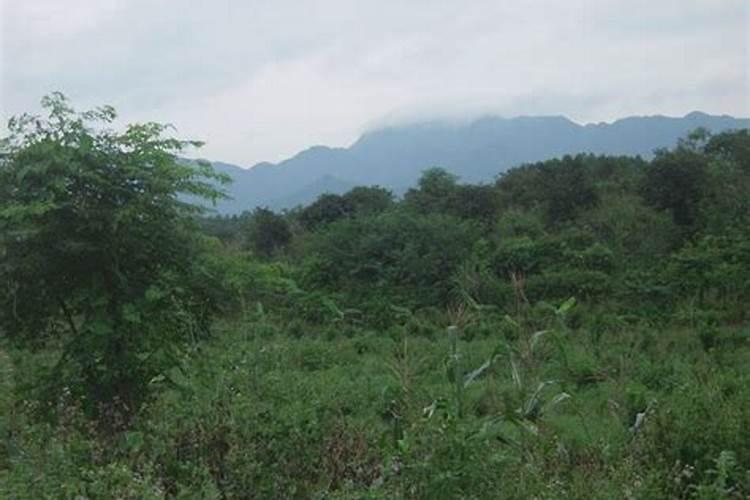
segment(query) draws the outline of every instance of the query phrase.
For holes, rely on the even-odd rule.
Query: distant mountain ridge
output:
[[[484,117],[462,125],[434,122],[385,128],[366,133],[348,148],[311,147],[278,164],[260,163],[249,169],[221,162],[212,163],[216,169],[231,176],[234,182],[227,190],[232,199],[220,202],[216,211],[225,214],[239,213],[262,205],[278,210],[309,203],[324,192],[341,193],[358,185],[380,185],[400,194],[415,183],[423,170],[437,165],[457,175],[465,182],[490,182],[499,174],[517,165],[578,153],[651,156],[656,149],[674,146],[678,140],[694,129],[702,127],[716,133],[731,129],[750,128],[750,120],[693,112],[681,118],[658,116],[630,117],[607,123],[580,125],[562,116]]]

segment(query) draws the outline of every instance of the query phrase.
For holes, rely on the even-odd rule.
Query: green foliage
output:
[[[371,215],[380,213],[392,207],[393,203],[393,194],[387,189],[377,186],[360,186],[352,189],[342,196],[352,207],[352,212],[356,215]]]
[[[446,304],[451,291],[451,276],[458,266],[467,256],[477,236],[477,230],[474,226],[451,217],[440,215],[417,216],[401,211],[392,211],[376,216],[345,220],[331,225],[323,232],[316,234],[309,244],[307,252],[310,257],[303,282],[305,286],[345,292],[353,297],[370,297],[377,294],[391,294],[391,302],[397,304],[402,300],[414,305]]]
[[[402,319],[438,330],[427,338],[410,327],[394,337],[357,328],[353,337],[287,337],[278,331],[270,336],[260,330],[267,319],[231,324],[187,359],[177,385],[167,385],[123,434],[100,434],[71,399],[60,398],[62,419],[54,426],[32,420],[25,405],[7,402],[0,419],[5,438],[0,453],[0,495],[11,498],[69,495],[104,496],[111,492],[125,498],[206,497],[270,496],[407,498],[517,498],[528,494],[575,498],[588,497],[610,498],[626,488],[636,497],[742,498],[750,487],[748,447],[743,437],[748,418],[747,329],[722,328],[710,356],[703,352],[695,330],[661,328],[655,336],[644,326],[633,328],[617,322],[598,337],[575,325],[575,315],[592,315],[572,299],[553,305],[538,304],[523,318],[488,316],[496,335],[468,340],[466,332],[477,315],[452,314],[462,327],[446,332],[444,318],[399,311]],[[41,353],[13,351],[14,364],[0,357],[0,369],[18,371],[3,379],[18,384],[42,364]]]
[[[596,206],[599,200],[593,186],[591,178],[587,173],[581,157],[572,158],[567,156],[558,162],[553,161],[545,163],[542,169],[544,194],[547,205],[547,222],[553,225],[573,219],[579,212]]]
[[[618,193],[606,198],[606,203],[602,203],[582,216],[582,221],[591,228],[598,240],[612,250],[619,261],[627,260],[633,265],[649,265],[676,248],[680,238],[679,232],[669,215],[649,208],[639,196],[633,193]]]
[[[750,422],[750,348],[746,306],[750,293],[747,131],[694,135],[653,160],[583,155],[514,168],[491,186],[462,184],[445,170],[431,168],[401,202],[379,187],[358,187],[343,195],[324,195],[308,207],[277,214],[263,208],[241,216],[205,219],[187,200],[217,196],[216,177],[206,164],[177,161],[186,142],[164,138],[164,126],[135,124],[120,134],[105,128],[115,117],[111,108],[76,115],[60,95],[45,99],[50,118],[21,117],[12,122],[0,168],[0,498],[744,498],[750,494],[750,442],[744,437]]]
[[[526,274],[535,272],[540,268],[541,264],[550,251],[550,246],[545,242],[525,237],[518,238],[509,238],[504,240],[499,244],[497,249],[493,258],[493,265],[497,273],[501,275],[506,275],[514,273],[521,273]]]
[[[249,247],[258,255],[264,257],[270,257],[281,251],[291,242],[292,236],[292,232],[288,221],[282,216],[266,208],[256,208],[253,212],[249,219],[248,238],[247,236]]]
[[[298,216],[300,222],[304,228],[310,231],[321,229],[327,225],[343,218],[374,215],[389,209],[393,204],[393,196],[391,192],[383,188],[376,186],[367,187],[359,186],[342,195],[326,194],[320,195],[316,201],[300,210]]]
[[[129,125],[124,133],[94,128],[98,123],[111,124],[116,114],[108,107],[76,114],[62,95],[55,94],[43,100],[48,119],[25,115],[9,121],[10,136],[4,140],[4,156],[0,169],[0,245],[3,255],[0,277],[6,290],[1,297],[0,329],[12,337],[39,338],[49,334],[64,335],[68,340],[53,381],[68,385],[93,413],[99,403],[120,402],[123,408],[134,410],[146,395],[149,380],[177,361],[174,347],[197,326],[206,327],[207,317],[192,306],[199,298],[182,279],[192,273],[191,263],[200,249],[189,221],[200,209],[182,200],[185,195],[215,199],[221,195],[211,182],[224,180],[207,165],[179,162],[176,155],[194,143],[163,137],[167,127],[154,123]]]
[[[505,206],[513,206],[530,209],[540,206],[544,208],[547,224],[553,226],[573,219],[582,211],[597,206],[599,199],[593,183],[593,176],[587,171],[586,156],[580,155],[575,157],[566,156],[561,159],[523,166],[512,170],[501,176],[497,183],[501,193],[501,203]]]
[[[723,237],[715,237],[707,236],[671,255],[665,272],[676,294],[681,297],[695,299],[702,303],[710,296],[715,297],[718,307],[737,302],[747,295],[750,289],[750,242],[745,238],[728,235]]]
[[[422,213],[431,213],[442,212],[448,204],[450,199],[457,187],[458,177],[441,168],[436,167],[424,171],[418,182],[418,187],[410,189],[405,195],[405,202],[416,210]]]
[[[515,208],[508,208],[501,214],[497,220],[495,229],[498,237],[502,241],[508,238],[518,238],[527,237],[533,239],[539,238],[545,234],[544,224],[541,216],[537,213],[533,211],[528,211]]]
[[[643,197],[651,205],[659,209],[670,211],[675,224],[684,227],[694,224],[698,215],[698,207],[702,197],[701,185],[705,182],[706,161],[704,156],[693,147],[684,144],[674,151],[659,151],[654,161],[647,167],[642,188]]]
[[[418,182],[418,187],[408,190],[404,198],[404,205],[422,214],[441,213],[467,220],[471,220],[487,224],[492,223],[499,210],[499,200],[497,192],[491,185],[475,185],[457,184],[459,178],[440,168],[433,168],[424,171]]]
[[[750,140],[747,129],[734,132],[727,132],[710,138],[705,147],[706,153],[710,160],[706,169],[705,187],[703,185],[704,196],[700,204],[701,220],[701,229],[706,233],[719,236],[725,233],[744,233],[750,222],[750,201],[747,194],[750,189],[750,156],[748,152]]]
[[[315,230],[333,222],[348,216],[353,211],[353,207],[350,201],[339,195],[333,194],[323,194],[313,203],[302,210],[299,217],[301,224],[308,230]]]

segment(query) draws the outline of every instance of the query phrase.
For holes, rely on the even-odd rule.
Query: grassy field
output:
[[[1,356],[4,448],[0,449],[0,496],[7,498],[77,497],[159,498],[165,495],[187,498],[735,498],[748,494],[750,453],[750,371],[750,328],[631,324],[625,319],[539,306],[522,320],[459,316],[458,328],[442,328],[439,321],[411,318],[383,333],[345,325],[289,334],[281,320],[257,316],[225,323],[214,338],[185,353],[181,369],[151,383],[165,386],[159,398],[150,403],[127,432],[110,437],[79,414],[71,403],[56,427],[30,421],[23,401],[13,401],[10,391],[13,379],[22,385],[53,355],[17,353],[15,377],[11,377],[8,355]]]

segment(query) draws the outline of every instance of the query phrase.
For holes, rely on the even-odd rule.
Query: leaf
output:
[[[491,358],[486,361],[482,365],[465,376],[464,381],[464,387],[468,387],[472,382],[486,371],[493,363],[493,358]]]
[[[517,329],[521,329],[521,328],[520,324],[513,319],[508,315],[505,315],[503,319],[505,322]]]
[[[533,394],[528,398],[524,406],[523,411],[523,415],[526,419],[534,415],[539,401],[539,396],[541,392],[547,384],[546,382],[540,382],[537,387]]]
[[[141,313],[135,305],[131,304],[126,304],[123,308],[123,319],[128,322],[135,324],[137,324],[141,322],[142,317]]]
[[[104,336],[109,334],[113,332],[112,326],[110,322],[104,319],[95,319],[90,321],[88,325],[88,331],[97,336]]]
[[[519,422],[521,427],[533,435],[538,435],[539,430],[537,425],[530,421],[526,420],[522,420]]]
[[[125,433],[125,444],[127,448],[131,451],[136,453],[142,449],[144,442],[144,435],[140,432],[133,431],[129,431]]]
[[[391,303],[390,308],[396,314],[397,317],[401,317],[408,318],[412,316],[412,314],[411,310],[405,307],[400,306],[392,304]]]
[[[517,389],[520,390],[522,389],[522,382],[520,374],[517,366],[513,358],[511,358],[510,361],[512,379]]]
[[[168,294],[163,290],[155,285],[150,287],[146,290],[145,297],[148,302],[157,302],[163,298]]]
[[[491,357],[496,358],[500,356],[511,356],[513,349],[509,344],[505,343],[499,343],[495,348],[492,353]]]
[[[338,319],[343,319],[344,314],[332,300],[328,298],[323,298],[322,303],[328,310],[330,312]]]
[[[568,313],[576,304],[576,299],[573,297],[571,297],[568,299],[559,306],[556,311],[558,315],[564,315]]]
[[[561,392],[544,405],[541,410],[541,415],[546,414],[550,410],[559,404],[566,400],[571,398],[572,396],[566,392]]]

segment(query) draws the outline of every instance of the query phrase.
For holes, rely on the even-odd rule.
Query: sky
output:
[[[312,145],[349,146],[362,132],[384,126],[431,120],[467,120],[483,115],[564,115],[580,123],[609,121],[626,116],[660,114],[679,117],[692,111],[750,117],[750,1],[746,0],[444,0],[211,0],[0,0],[0,112],[3,123],[13,114],[38,111],[41,96],[62,90],[80,110],[108,103],[116,107],[123,122],[154,121],[174,124],[178,136],[207,142],[197,156],[249,166],[260,161],[280,161]]]

